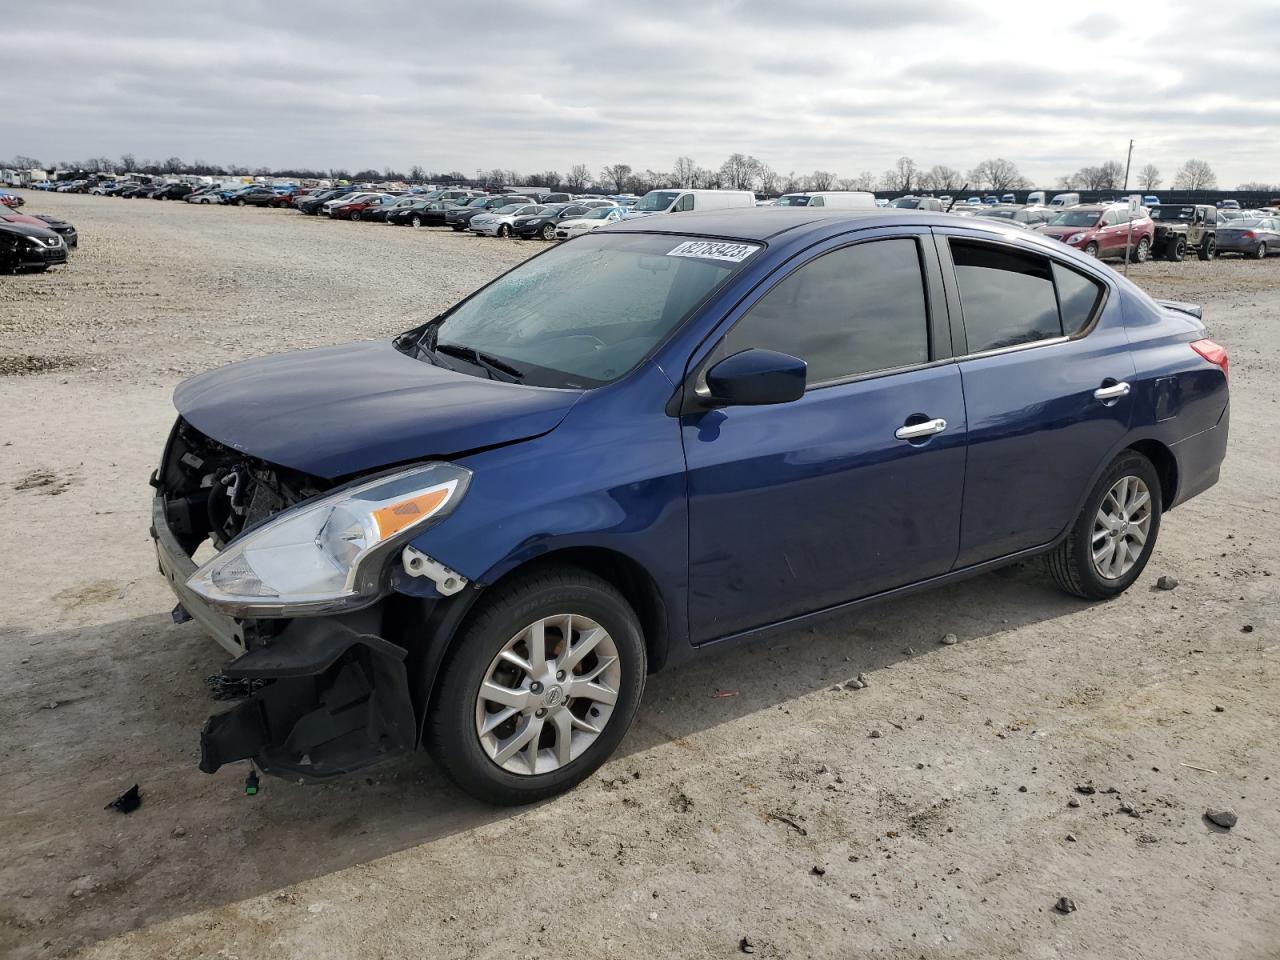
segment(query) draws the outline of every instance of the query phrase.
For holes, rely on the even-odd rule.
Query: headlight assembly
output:
[[[452,464],[437,461],[347,487],[294,506],[238,537],[189,577],[187,585],[216,608],[238,617],[289,617],[359,608],[377,599],[384,590],[383,575],[386,558],[413,536],[449,516],[465,496],[472,472]]]

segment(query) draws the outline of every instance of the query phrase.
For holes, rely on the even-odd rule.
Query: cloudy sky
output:
[[[1280,182],[1280,0],[1163,0],[1030,2],[1011,0],[650,0],[424,3],[419,0],[365,0],[358,4],[311,0],[111,0],[6,3],[0,81],[13,96],[0,129],[0,161],[21,153],[49,162],[96,156],[178,157],[254,167],[488,169],[542,170],[619,163],[666,172],[679,154],[714,167],[733,151],[753,154],[780,172],[885,170],[899,154],[966,170],[985,157],[1004,156],[1042,186],[1083,165],[1123,159],[1129,138],[1135,138],[1134,169],[1153,161],[1170,181],[1179,163],[1192,156],[1210,161],[1225,188],[1249,179]]]

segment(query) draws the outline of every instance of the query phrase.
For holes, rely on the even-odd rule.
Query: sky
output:
[[[1154,162],[1169,187],[1177,167],[1190,156],[1209,161],[1224,189],[1250,179],[1280,184],[1280,0],[1073,2],[1034,0],[651,0],[425,3],[418,0],[287,0],[26,2],[5,5],[0,87],[12,94],[0,132],[0,162],[22,153],[47,163],[121,154],[270,168],[480,170],[561,171],[582,162],[594,172],[611,163],[668,172],[679,155],[716,168],[732,151],[753,155],[781,173],[885,171],[899,155],[966,171],[985,158],[1006,157],[1039,186],[1052,187],[1061,175],[1109,160],[1122,162],[1134,138],[1133,170]]]

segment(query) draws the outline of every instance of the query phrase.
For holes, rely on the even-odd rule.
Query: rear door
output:
[[[798,401],[771,406],[722,408],[687,415],[681,420],[687,465],[690,526],[690,626],[694,642],[703,642],[948,572],[957,554],[964,466],[965,414],[959,371],[952,362],[939,265],[927,230],[867,233],[855,244],[845,238],[808,254],[742,306],[708,362],[754,347],[797,355],[809,364],[808,392]]]
[[[1049,256],[954,229],[936,230],[953,319],[952,338],[956,345],[968,419],[968,454],[957,566],[966,566],[1050,543],[1074,517],[1094,475],[1127,434],[1132,414],[1134,370],[1119,295],[1112,297],[1103,276]]]

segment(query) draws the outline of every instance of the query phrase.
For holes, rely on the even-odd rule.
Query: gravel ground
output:
[[[542,245],[306,218],[286,212],[28,193],[29,207],[71,218],[83,240],[70,265],[42,276],[0,277],[0,556],[0,955],[8,957],[398,957],[863,956],[927,958],[1274,958],[1280,938],[1280,700],[1275,695],[1280,564],[1276,433],[1280,262],[1149,263],[1130,274],[1157,295],[1206,302],[1210,332],[1232,350],[1233,437],[1221,484],[1169,516],[1148,572],[1123,598],[1095,606],[1058,594],[1033,563],[838,619],[651,678],[636,726],[616,758],[573,794],[519,811],[482,808],[448,785],[425,757],[411,757],[342,783],[308,788],[271,779],[250,799],[234,769],[209,778],[195,770],[198,728],[214,705],[202,683],[225,659],[194,625],[173,626],[147,534],[147,481],[172,418],[168,395],[183,376],[233,359],[300,346],[389,334],[411,326]],[[127,818],[102,806],[135,782],[144,805]],[[1232,807],[1240,821],[1228,831],[1203,818],[1208,807]],[[1154,587],[1162,573],[1180,581],[1172,593]],[[863,673],[865,689],[834,688]]]

